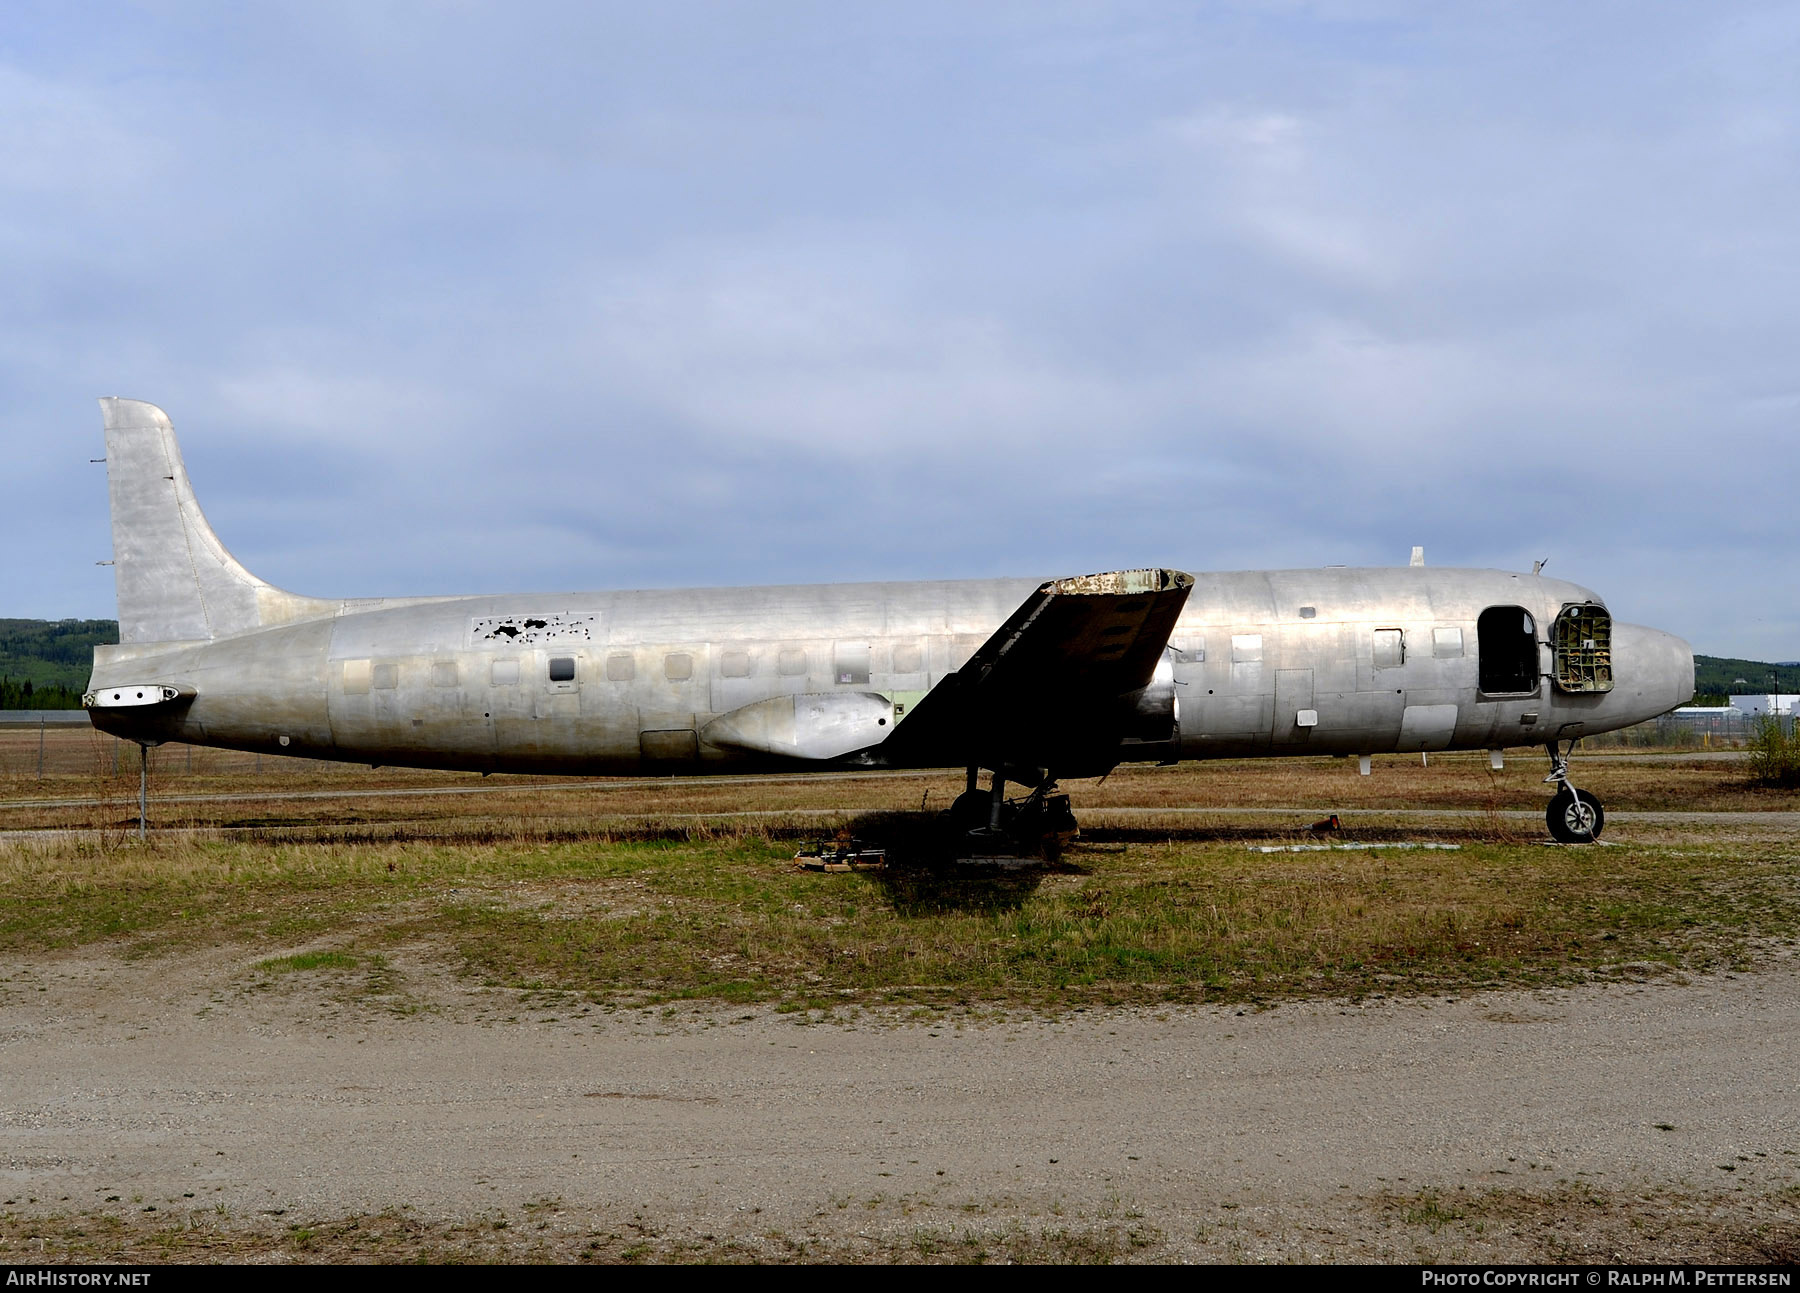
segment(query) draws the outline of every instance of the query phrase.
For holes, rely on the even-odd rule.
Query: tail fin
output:
[[[288,594],[251,574],[225,548],[204,518],[187,476],[171,421],[159,407],[140,401],[108,397],[99,400],[103,412],[121,643],[188,641],[233,636],[268,625],[335,613],[341,603]]]

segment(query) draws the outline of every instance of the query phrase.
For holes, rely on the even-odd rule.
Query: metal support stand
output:
[[[147,836],[147,794],[149,745],[140,743],[140,781],[138,835],[140,842],[145,841]]]
[[[1569,788],[1568,757],[1561,749],[1561,741],[1552,741],[1546,745],[1551,763],[1551,771],[1544,779],[1544,783],[1556,785],[1559,790]],[[1574,741],[1569,742],[1571,753]]]

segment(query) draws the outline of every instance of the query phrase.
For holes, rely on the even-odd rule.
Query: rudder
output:
[[[267,624],[331,613],[338,604],[290,595],[251,574],[224,547],[204,517],[193,492],[170,419],[155,404],[107,396],[99,400],[103,415],[121,643],[207,640],[249,632]]]

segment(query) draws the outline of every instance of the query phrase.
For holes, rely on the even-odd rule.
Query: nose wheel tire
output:
[[[1564,786],[1557,791],[1547,808],[1546,817],[1548,828],[1553,838],[1564,844],[1582,844],[1594,842],[1601,835],[1604,825],[1604,813],[1600,802],[1589,794]]]

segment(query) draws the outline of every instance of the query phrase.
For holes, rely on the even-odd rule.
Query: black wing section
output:
[[[925,696],[871,755],[893,766],[1033,767],[1062,776],[1102,775],[1121,759],[1121,745],[1141,727],[1143,702],[1194,581],[1179,570],[1147,569],[1089,575],[1051,581],[1038,588],[964,665]]]

